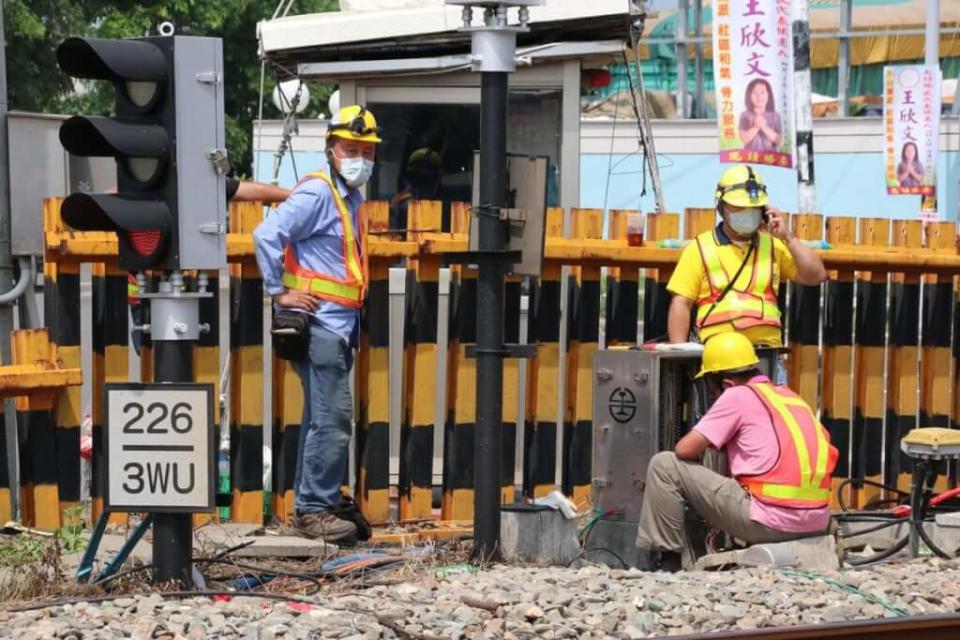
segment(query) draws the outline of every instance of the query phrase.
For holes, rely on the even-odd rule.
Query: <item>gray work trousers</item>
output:
[[[721,475],[695,462],[681,460],[672,452],[660,452],[651,458],[646,475],[646,483],[636,543],[638,547],[650,550],[677,552],[681,554],[684,566],[690,566],[694,560],[685,529],[684,508],[686,503],[712,526],[748,543],[778,542],[810,536],[810,533],[796,533],[777,531],[750,519],[750,496],[735,479]]]

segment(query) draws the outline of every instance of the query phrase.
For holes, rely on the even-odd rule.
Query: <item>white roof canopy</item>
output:
[[[290,73],[296,73],[301,63],[378,61],[431,56],[453,56],[467,54],[470,49],[470,34],[458,32],[462,24],[462,7],[446,6],[441,0],[342,0],[341,5],[349,10],[293,16],[261,22],[258,26],[263,53],[268,59],[281,65]],[[518,34],[518,43],[521,48],[551,43],[622,40],[627,36],[627,0],[547,0],[546,5],[530,7],[530,32]],[[517,23],[516,9],[510,12],[511,23]]]

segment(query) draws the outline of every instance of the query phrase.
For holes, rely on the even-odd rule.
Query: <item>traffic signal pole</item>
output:
[[[210,329],[199,324],[199,299],[213,295],[207,291],[207,276],[203,272],[198,275],[198,292],[188,292],[181,272],[173,271],[166,274],[159,283],[156,292],[141,293],[141,298],[150,300],[151,322],[147,327],[151,335],[154,348],[154,380],[158,383],[168,382],[179,383],[194,381],[194,347],[201,331]],[[193,519],[191,513],[169,513],[159,512],[154,514],[153,535],[153,549],[154,583],[177,581],[185,587],[193,585],[192,570]]]

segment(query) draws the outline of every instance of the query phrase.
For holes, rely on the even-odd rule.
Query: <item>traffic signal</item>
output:
[[[128,270],[220,269],[226,265],[225,246],[226,217],[222,42],[216,38],[162,36],[120,40],[69,37],[56,49],[59,68],[74,78],[112,81],[116,90],[115,115],[107,117],[78,115],[67,119],[60,128],[61,145],[73,155],[115,157],[117,164],[117,193],[72,193],[62,203],[62,217],[69,226],[82,231],[114,231],[118,234],[120,266]]]

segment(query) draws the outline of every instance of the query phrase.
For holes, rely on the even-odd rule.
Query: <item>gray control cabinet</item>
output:
[[[611,549],[631,565],[642,564],[643,558],[637,554],[634,541],[642,503],[647,469],[651,458],[660,451],[673,449],[677,441],[692,428],[713,402],[703,384],[695,379],[701,360],[700,352],[665,350],[611,349],[598,351],[594,356],[593,464],[593,503],[598,510],[611,515],[602,518],[593,526],[585,545],[586,551]],[[773,371],[778,353],[776,349],[759,349],[760,369],[768,374]],[[591,559],[619,564],[615,556],[591,555]],[[704,463],[719,471],[726,466],[715,457]]]

